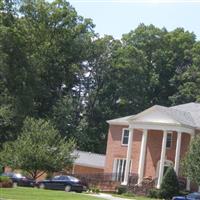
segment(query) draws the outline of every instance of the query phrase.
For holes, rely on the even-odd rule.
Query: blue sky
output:
[[[174,29],[178,27],[184,27],[185,29],[195,33],[197,35],[197,39],[200,40],[200,0],[69,0],[72,6],[77,10],[78,14],[86,18],[92,18],[93,22],[96,26],[95,31],[99,33],[102,37],[105,34],[113,35],[116,38],[121,38],[121,34],[127,33],[131,30],[135,29],[140,23],[151,24],[161,28],[166,27],[169,31]]]

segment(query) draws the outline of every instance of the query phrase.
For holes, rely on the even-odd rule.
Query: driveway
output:
[[[116,197],[115,197],[109,194],[100,193],[98,194],[91,194],[91,196],[93,196],[105,199],[110,200],[131,200],[129,199],[122,198]]]

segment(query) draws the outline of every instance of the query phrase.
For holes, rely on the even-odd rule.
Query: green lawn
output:
[[[87,195],[74,193],[73,192],[67,193],[63,191],[59,191],[45,190],[34,188],[27,188],[20,187],[16,188],[8,188],[10,189],[4,188],[0,188],[0,200],[100,200],[99,198],[91,197]]]
[[[141,200],[157,200],[159,199],[155,199],[143,196],[132,196],[134,197],[127,196],[122,194],[122,195],[113,194],[113,196],[127,199]]]

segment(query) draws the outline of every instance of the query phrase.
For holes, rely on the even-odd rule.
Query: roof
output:
[[[172,108],[180,111],[184,111],[190,113],[192,118],[193,118],[194,124],[195,122],[196,127],[200,128],[200,103],[196,103],[192,102],[191,103],[183,104],[171,107]]]
[[[74,163],[78,165],[90,167],[99,168],[104,168],[105,164],[105,155],[101,154],[99,154],[88,152],[76,150],[73,153],[73,155],[77,156],[77,158]]]
[[[107,123],[112,124],[129,125],[127,124],[129,124],[128,121],[129,118],[134,116],[135,115],[132,115],[124,117],[108,120]]]
[[[167,107],[158,105],[153,106],[135,115],[133,115],[121,118],[114,119],[107,121],[109,124],[113,124],[124,125],[124,124],[128,125],[130,121],[134,120],[136,121],[141,118],[145,116],[149,115],[148,122],[163,122],[162,119],[158,118],[161,116],[158,113],[160,113],[166,117],[166,119],[170,120],[170,122],[176,123],[195,128],[200,128],[200,104],[198,103],[186,103],[188,104],[184,104],[171,107]],[[153,121],[153,117],[155,117],[155,114],[154,116],[149,114],[150,113],[157,113],[156,120],[154,119]]]

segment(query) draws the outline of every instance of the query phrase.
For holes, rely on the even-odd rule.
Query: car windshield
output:
[[[188,195],[187,194],[187,198],[196,199],[200,199],[200,193],[192,193]]]
[[[68,179],[71,181],[75,182],[79,182],[79,179],[76,178],[71,176],[68,176]]]

